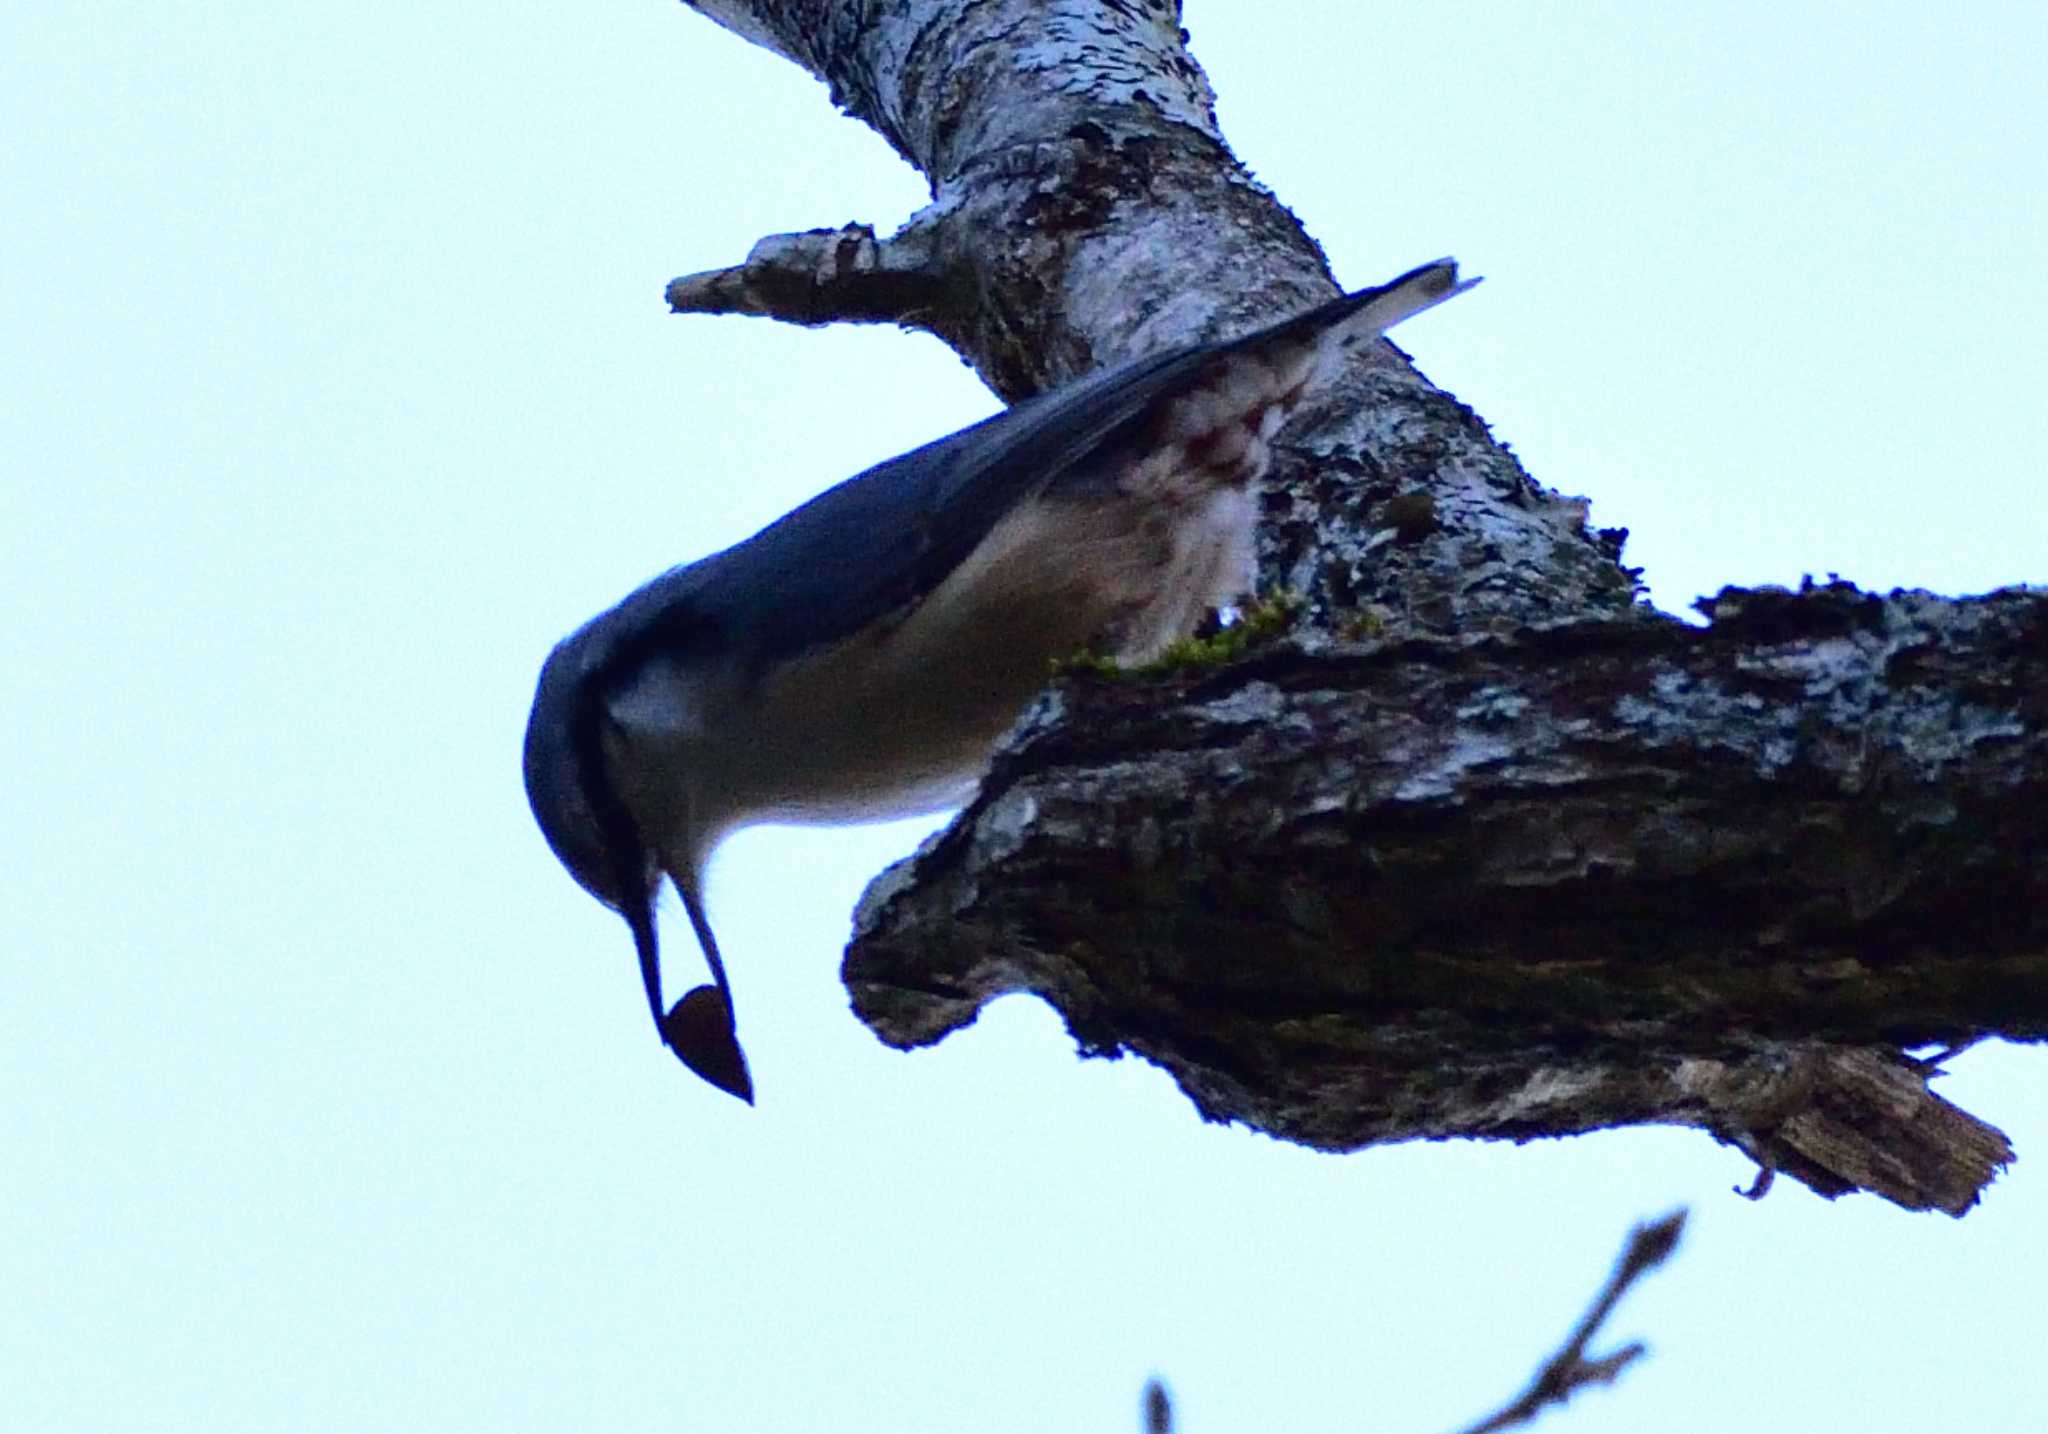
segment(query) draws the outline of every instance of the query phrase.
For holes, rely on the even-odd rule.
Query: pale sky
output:
[[[1184,1432],[1444,1430],[1505,1399],[1571,1324],[1634,1219],[1692,1205],[1687,1246],[1622,1309],[1613,1335],[1648,1337],[1652,1359],[1543,1426],[1567,1431],[2030,1430],[2042,1415],[2040,1286],[2048,1279],[2048,1056],[1973,1051],[1941,1088],[2012,1135],[2022,1160],[1961,1223],[1783,1183],[1757,1206],[1731,1195],[1750,1166],[1697,1132],[1628,1132],[1525,1147],[1437,1143],[1325,1157],[1201,1122],[1163,1073],[1134,1061],[1082,1061],[1047,1007],[1014,997],[932,1051],[889,1052],[849,1014],[836,969],[854,900],[931,825],[742,835],[715,866],[710,901],[738,988],[760,1104],[751,1111],[686,1075],[651,1034],[624,929],[558,870],[524,809],[517,748],[536,669],[554,639],[661,568],[728,545],[834,480],[992,411],[995,402],[934,338],[666,314],[669,277],[738,261],[760,234],[865,219],[887,230],[922,202],[921,181],[804,75],[675,4],[16,6],[0,18],[0,278],[7,786],[0,1278],[0,1429],[51,1430],[1131,1431],[1148,1373],[1172,1382]],[[1959,593],[2048,576],[2039,433],[2048,378],[2048,20],[2038,5],[1815,5],[1189,5],[1185,16],[1236,151],[1304,220],[1353,287],[1451,252],[1488,283],[1401,332],[1426,372],[1478,409],[1543,482],[1591,498],[1672,610],[1721,585],[1827,575]],[[670,910],[671,988],[694,978],[686,930]]]

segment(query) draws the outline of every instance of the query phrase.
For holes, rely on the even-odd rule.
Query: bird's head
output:
[[[643,853],[620,851],[622,832],[609,832],[600,812],[616,799],[590,788],[604,780],[592,759],[601,712],[589,709],[599,700],[587,678],[587,645],[580,632],[557,645],[543,666],[525,735],[523,761],[526,791],[533,814],[550,849],[578,883],[600,902],[623,914],[631,904],[648,902],[654,882]],[[621,888],[622,866],[637,855],[642,879],[633,887]]]
[[[664,872],[641,838],[630,811],[610,783],[603,748],[607,698],[596,636],[588,627],[559,643],[543,666],[525,736],[522,770],[530,806],[549,847],[582,888],[623,917],[632,934],[651,1011],[665,1042],[686,1065],[710,1083],[751,1103],[751,1080],[734,1034],[731,1006],[718,953],[696,889],[696,872],[678,886],[718,983],[693,989],[668,1010],[663,1009],[653,900]]]

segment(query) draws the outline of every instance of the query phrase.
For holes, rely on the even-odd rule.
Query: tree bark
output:
[[[2048,778],[2048,595],[2013,593],[1954,603],[1916,593],[1879,599],[1843,585],[1806,592],[1724,592],[1709,627],[1593,620],[1531,627],[1510,636],[1285,641],[1212,670],[1065,679],[1028,716],[963,818],[869,891],[844,969],[860,1014],[886,1041],[919,1045],[969,1022],[985,1001],[1020,988],[1050,999],[1086,1049],[1140,1053],[1171,1071],[1203,1112],[1327,1150],[1449,1134],[1527,1138],[1629,1123],[1696,1124],[1828,1194],[1872,1188],[1907,1206],[1962,1211],[2009,1152],[2000,1136],[1928,1094],[1925,1070],[1890,1053],[1902,1046],[2048,1034],[2048,876],[2037,867]]]
[[[1269,480],[1260,548],[1265,586],[1297,596],[1290,634],[1250,654],[1180,672],[1062,679],[1011,736],[975,804],[918,855],[880,878],[864,900],[843,972],[863,1020],[896,1045],[938,1040],[999,993],[1031,989],[1058,1006],[1086,1050],[1139,1052],[1170,1069],[1203,1112],[1327,1149],[1431,1135],[1527,1137],[1649,1121],[1697,1125],[1827,1194],[1870,1189],[1909,1207],[1963,1212],[2012,1154],[1999,1132],[1938,1099],[1902,1045],[2048,1034],[2048,883],[2039,856],[2048,819],[2048,599],[2021,592],[1962,602],[1846,589],[1723,594],[1700,630],[1648,610],[1615,532],[1589,529],[1585,504],[1536,485],[1478,419],[1383,343],[1296,417]],[[860,225],[765,238],[739,266],[674,280],[668,298],[678,312],[755,313],[801,323],[890,321],[938,333],[1010,401],[1141,351],[1250,328],[1335,293],[1323,256],[1294,217],[1231,156],[1172,2],[1131,0],[699,0],[696,9],[807,68],[929,178],[933,201],[889,238]]]

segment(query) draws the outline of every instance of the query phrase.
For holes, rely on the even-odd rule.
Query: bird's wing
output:
[[[766,662],[849,635],[918,601],[947,577],[1021,500],[1067,480],[1098,475],[1092,460],[1135,438],[1140,424],[1158,404],[1193,385],[1214,360],[1361,320],[1375,332],[1458,291],[1455,264],[1439,260],[1379,287],[1355,292],[1238,339],[1169,349],[1088,376],[845,480],[740,544],[656,578],[615,609],[617,636],[638,632],[673,651],[697,629],[748,664]]]

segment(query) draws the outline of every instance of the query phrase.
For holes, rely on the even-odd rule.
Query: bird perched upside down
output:
[[[982,775],[992,747],[1062,658],[1089,650],[1124,663],[1143,663],[1251,590],[1257,491],[1274,433],[1344,348],[1470,287],[1446,259],[1238,339],[1153,353],[1045,394],[841,483],[734,547],[659,576],[560,642],[544,664],[526,735],[523,770],[531,806],[550,847],[584,889],[622,915],[631,930],[652,1015],[665,1043],[703,1079],[751,1103],[751,1079],[735,1031],[729,983],[703,904],[703,876],[713,848],[734,829],[758,822],[834,823],[895,818],[962,804]],[[679,893],[713,979],[664,1010],[653,900],[665,874]]]

